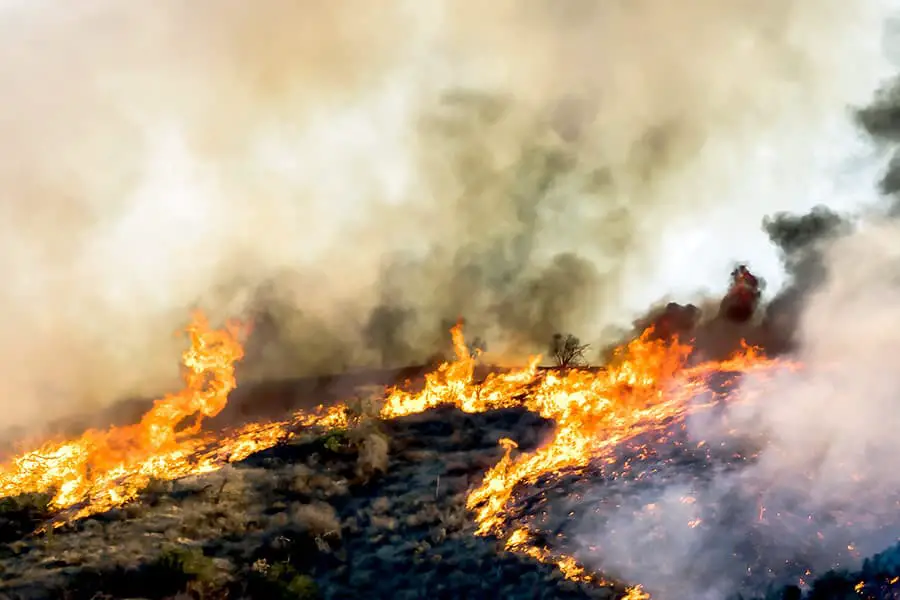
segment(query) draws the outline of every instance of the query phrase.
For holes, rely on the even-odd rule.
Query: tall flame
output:
[[[136,425],[102,431],[89,430],[78,439],[64,442],[50,442],[13,460],[11,464],[0,466],[0,496],[52,490],[55,494],[50,505],[58,509],[75,508],[74,518],[102,511],[130,500],[153,478],[173,478],[193,472],[197,466],[192,458],[205,440],[197,436],[203,419],[215,416],[225,407],[229,393],[236,387],[234,364],[243,357],[243,348],[239,339],[243,328],[239,322],[229,322],[224,330],[211,330],[203,313],[196,312],[187,330],[192,345],[182,355],[185,386],[180,392],[160,398]],[[179,430],[179,426],[191,416],[196,419],[190,427]]]

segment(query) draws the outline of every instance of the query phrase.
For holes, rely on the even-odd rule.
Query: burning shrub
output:
[[[590,344],[581,344],[580,339],[571,334],[564,334],[558,333],[553,336],[551,343],[549,352],[558,367],[563,368],[582,366],[586,364],[585,352],[589,348]]]
[[[762,282],[744,265],[739,265],[731,274],[731,283],[728,291],[720,306],[720,314],[730,320],[741,323],[750,320],[755,313],[760,301],[762,290]]]
[[[356,463],[354,470],[358,483],[365,484],[377,476],[387,471],[389,463],[389,441],[387,436],[382,430],[378,404],[360,399],[348,406],[346,410],[348,424],[346,428],[335,428],[328,431],[315,442],[329,454],[340,456],[356,456]]]
[[[380,404],[372,398],[356,397],[347,402],[343,409],[346,423],[346,427],[336,427],[327,431],[318,441],[328,451],[337,454],[345,454],[355,452],[371,431],[377,431],[380,418]]]
[[[381,400],[383,393],[383,389],[379,387],[377,392],[366,395],[358,395],[347,401],[344,409],[347,422],[350,427],[357,426],[380,419]]]

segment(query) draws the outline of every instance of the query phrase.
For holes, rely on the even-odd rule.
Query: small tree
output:
[[[582,344],[578,338],[571,334],[562,335],[564,334],[556,333],[553,337],[550,348],[550,354],[554,359],[558,367],[563,368],[568,368],[578,366],[582,366],[586,364],[585,351],[589,348],[590,344]]]

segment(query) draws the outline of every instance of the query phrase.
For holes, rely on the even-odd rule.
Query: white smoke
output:
[[[601,525],[584,525],[575,533],[581,547],[603,546],[602,567],[644,585],[662,599],[686,597],[721,600],[739,592],[761,595],[763,582],[797,583],[833,569],[858,568],[862,558],[880,552],[900,539],[900,522],[897,518],[900,484],[892,458],[900,451],[896,405],[900,390],[895,358],[900,339],[897,330],[900,289],[900,231],[896,222],[867,222],[851,234],[829,243],[824,252],[827,274],[824,284],[807,298],[798,332],[796,354],[783,358],[800,364],[802,368],[785,370],[772,377],[744,379],[739,397],[722,416],[699,413],[689,421],[692,437],[714,447],[738,434],[763,445],[754,460],[740,470],[722,469],[692,479],[691,469],[670,473],[668,481],[626,495]],[[590,493],[603,497],[603,488]],[[696,529],[690,523],[704,520]]]
[[[400,344],[415,354],[428,351],[441,320],[462,313],[494,340],[539,343],[551,329],[568,328],[591,340],[669,292],[684,297],[717,288],[735,260],[748,260],[777,287],[782,272],[760,226],[762,216],[776,210],[803,210],[821,202],[848,210],[873,201],[878,158],[852,125],[849,107],[864,104],[890,71],[879,37],[890,3],[877,0],[844,0],[629,2],[390,2],[375,9],[283,0],[134,4],[95,0],[74,4],[49,0],[2,5],[0,75],[5,92],[0,125],[4,298],[1,306],[4,425],[31,423],[176,385],[178,340],[171,335],[199,303],[217,318],[246,315],[257,289],[270,282],[279,307],[274,313],[284,341],[261,360],[260,372],[275,376],[377,361],[379,341],[360,335],[374,306],[395,304],[415,315]],[[548,186],[526,160],[534,150],[538,157],[563,157]],[[441,95],[463,89],[473,98],[449,118]]]

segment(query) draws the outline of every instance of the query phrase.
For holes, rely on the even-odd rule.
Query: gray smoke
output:
[[[598,566],[647,586],[660,599],[691,597],[706,600],[762,596],[766,583],[807,583],[827,570],[859,567],[861,560],[896,542],[900,524],[896,516],[900,486],[891,457],[898,453],[896,406],[900,393],[895,357],[900,338],[897,332],[900,283],[900,225],[895,216],[879,214],[896,199],[887,196],[876,209],[848,217],[820,207],[805,215],[780,214],[765,220],[764,229],[781,252],[789,282],[766,308],[765,320],[749,326],[747,338],[803,366],[798,370],[784,370],[774,377],[745,378],[736,397],[724,414],[700,413],[687,421],[693,445],[702,439],[707,446],[754,456],[739,468],[721,466],[701,472],[689,464],[670,464],[655,481],[626,490],[592,490],[588,496],[619,498],[613,510],[603,509],[604,519],[580,525],[574,533],[581,549],[602,545],[606,549]],[[697,333],[697,344],[708,345],[714,331],[708,328]]]
[[[177,385],[178,337],[192,306],[204,306],[216,321],[231,315],[256,318],[258,328],[241,378],[284,376],[419,359],[433,352],[447,324],[462,315],[502,358],[542,349],[553,330],[570,330],[590,342],[667,294],[696,297],[720,287],[735,259],[749,259],[777,289],[784,278],[776,251],[757,226],[766,213],[825,204],[849,209],[874,199],[854,191],[878,176],[878,153],[863,140],[846,107],[864,105],[889,70],[877,35],[889,9],[887,0],[811,0],[632,2],[393,1],[370,8],[294,0],[119,3],[108,0],[8,2],[0,9],[0,78],[6,90],[0,144],[5,293],[1,305],[4,425],[36,422],[108,404],[125,395],[154,395]]]
[[[723,415],[698,414],[688,420],[694,446],[700,439],[713,448],[725,443],[730,452],[754,448],[755,457],[740,468],[720,467],[697,474],[690,465],[665,467],[657,482],[626,490],[614,509],[604,509],[606,519],[599,525],[594,521],[573,533],[582,547],[603,545],[602,567],[629,580],[643,583],[661,599],[690,597],[707,600],[722,600],[739,591],[753,597],[762,593],[767,582],[795,583],[833,569],[858,567],[861,560],[895,543],[900,526],[897,512],[900,484],[892,458],[898,451],[896,406],[900,391],[895,358],[900,339],[897,330],[900,289],[900,225],[895,221],[869,221],[820,247],[823,270],[819,283],[806,291],[794,341],[795,350],[784,359],[801,362],[802,370],[781,372],[773,378],[743,380],[738,398]],[[613,491],[599,489],[589,495],[606,497]]]

